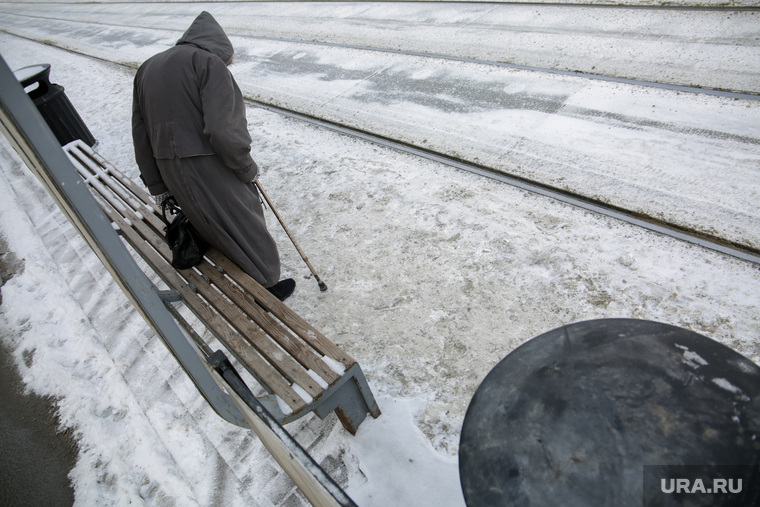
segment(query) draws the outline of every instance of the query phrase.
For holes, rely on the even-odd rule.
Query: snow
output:
[[[504,67],[334,46],[335,42],[357,46],[370,43],[389,50],[405,47],[432,54],[448,54],[538,65],[562,71],[578,70],[620,78],[634,77],[667,83],[695,83],[701,86],[757,93],[760,52],[755,40],[757,12],[672,9],[653,13],[646,9],[571,8],[560,6],[462,5],[450,10],[423,3],[383,5],[328,3],[290,5],[283,16],[279,4],[152,4],[135,13],[129,4],[100,5],[93,13],[90,5],[49,6],[49,16],[39,20],[34,6],[15,5],[1,20],[19,34],[45,41],[54,32],[57,43],[76,51],[134,66],[175,41],[200,8],[212,9],[231,34],[237,52],[234,72],[246,97],[302,112],[577,193],[748,247],[760,246],[760,220],[756,207],[760,186],[756,168],[760,166],[758,102],[588,79],[574,75],[551,75]],[[512,48],[524,56],[494,51],[488,40],[515,33],[557,38],[556,45],[521,40],[495,44],[499,48]],[[526,26],[515,26],[503,20],[524,14],[532,20]],[[319,45],[279,40],[284,36],[330,42]],[[486,39],[460,36],[463,23]],[[729,166],[742,181],[741,187],[723,175]],[[717,36],[704,38],[703,25],[710,23]],[[642,32],[611,28],[620,25],[650,28]],[[621,47],[628,47],[623,66],[609,64],[620,59]],[[708,83],[716,75],[726,81]],[[26,12],[35,22],[16,14]]]
[[[686,349],[683,354],[684,360],[683,362],[689,366],[695,369],[699,368],[701,366],[707,366],[708,362],[696,353],[690,350]]]
[[[458,505],[463,502],[456,463],[456,458],[443,455],[431,455],[429,444],[415,423],[415,412],[426,403],[426,399],[381,398],[379,402],[384,414],[373,423],[372,434],[369,438],[358,438],[353,446],[360,459],[361,476],[350,477],[350,483],[356,484],[350,492],[353,499],[360,505],[409,505],[411,499],[417,505]],[[397,442],[400,435],[404,442]]]
[[[435,163],[307,125],[249,106],[248,118],[262,183],[329,290],[322,293],[272,215],[267,216],[283,257],[284,275],[294,277],[299,284],[288,305],[359,361],[384,414],[365,421],[354,438],[332,416],[322,421],[312,415],[286,426],[318,461],[332,466],[331,473],[359,505],[461,505],[456,448],[467,404],[490,368],[521,343],[553,328],[598,317],[644,318],[689,328],[760,362],[760,271],[757,266]],[[657,213],[724,234],[736,240],[758,244],[758,108],[755,102],[590,81],[575,77],[541,78],[521,71],[240,37],[233,40],[241,55],[231,68],[245,94],[518,172],[561,187],[580,188],[633,209],[654,209]],[[56,398],[63,425],[75,429],[81,453],[72,475],[77,505],[279,505],[290,497],[292,486],[278,478],[276,462],[250,433],[223,422],[205,403],[171,356],[129,304],[105,270],[5,141],[0,143],[0,232],[24,267],[1,287],[3,335],[30,390]],[[0,32],[0,53],[13,70],[34,63],[51,63],[51,80],[65,87],[67,95],[99,141],[97,151],[130,177],[138,179],[130,145],[131,70]],[[189,3],[145,5],[164,14],[142,17],[125,4],[72,4],[78,30],[60,29],[57,22],[23,22],[0,13],[0,25],[83,53],[134,65],[171,44],[201,7]],[[366,19],[394,15],[401,5],[338,4],[345,18],[365,19],[372,35],[388,44],[387,34]],[[476,12],[431,8],[440,22],[465,23],[472,31],[488,9]],[[240,4],[219,6],[223,27],[246,9],[280,9],[285,6]],[[331,21],[332,36],[357,44],[338,15]],[[511,103],[483,106],[482,93],[505,93]],[[695,14],[679,25],[684,34],[704,21]],[[294,17],[306,7],[288,3]],[[404,40],[418,41],[404,29]]]
[[[715,378],[711,381],[720,387],[734,394],[738,394],[743,395],[743,393],[741,389],[732,384],[727,380],[723,378]],[[749,401],[749,398],[744,395],[745,401]]]

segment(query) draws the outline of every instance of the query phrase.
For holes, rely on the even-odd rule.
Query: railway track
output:
[[[371,132],[367,129],[358,129],[324,118],[268,103],[250,96],[246,98],[251,105],[278,114],[380,145],[421,157],[523,189],[574,206],[706,248],[760,265],[760,251],[680,225],[634,212],[597,200],[520,176],[508,174],[502,170],[475,163]],[[424,52],[383,48],[343,43],[230,33],[230,35],[243,38],[331,47],[352,50],[371,51],[396,55],[429,58],[496,67],[504,67],[541,73],[565,75],[653,88],[673,90],[684,93],[714,95],[732,99],[756,101],[760,100],[760,94],[735,92],[678,85],[542,67]],[[92,55],[56,44],[50,41],[42,41],[30,38],[88,58],[93,58],[133,70],[135,65]],[[760,10],[754,7],[739,8],[733,7],[700,7],[696,9],[725,12]],[[674,9],[670,6],[643,6],[635,8],[648,9]],[[152,26],[129,25],[130,29],[155,30]],[[593,6],[604,9],[627,8],[632,6]],[[99,23],[104,26],[122,26],[105,23]],[[36,16],[40,19],[49,19],[44,16]],[[688,9],[682,6],[675,9]],[[7,33],[18,35],[3,29]]]

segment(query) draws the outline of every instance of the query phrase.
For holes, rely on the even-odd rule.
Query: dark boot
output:
[[[296,285],[296,282],[292,279],[285,279],[280,281],[276,284],[268,289],[271,293],[281,301],[283,301],[293,293]]]

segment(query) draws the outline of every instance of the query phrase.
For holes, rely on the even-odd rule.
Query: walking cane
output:
[[[326,291],[327,287],[325,283],[321,281],[319,277],[314,269],[285,224],[281,216],[273,205],[272,202],[259,181],[257,180],[255,183],[258,189],[275,215],[296,249],[317,281],[321,291]]]

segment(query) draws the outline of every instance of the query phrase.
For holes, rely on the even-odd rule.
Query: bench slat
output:
[[[278,370],[287,380],[300,386],[313,398],[323,390],[313,378],[307,374],[306,370],[288,354],[281,349],[237,308],[232,305],[213,287],[204,287],[203,278],[189,268],[186,273],[182,273],[192,283],[198,287],[199,291],[207,300],[244,338],[248,342]]]
[[[322,355],[327,356],[343,364],[346,369],[350,368],[356,361],[298,315],[285,305],[277,305],[274,296],[268,293],[264,293],[249,279],[235,279],[242,286],[278,318]],[[230,271],[236,266],[227,258],[223,256],[217,256],[213,252],[208,256],[226,271]]]
[[[331,370],[311,348],[286,331],[284,327],[268,313],[251,299],[242,289],[235,285],[216,269],[201,265],[200,269],[202,273],[209,277],[215,285],[221,289],[224,293],[260,327],[267,330],[267,334],[271,337],[305,367],[318,373],[327,384],[331,384],[340,377]]]

